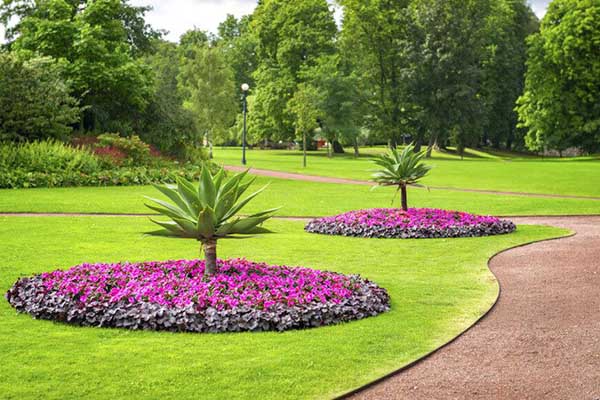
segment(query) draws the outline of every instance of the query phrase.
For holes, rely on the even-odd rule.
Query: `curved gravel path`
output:
[[[223,168],[228,171],[237,172],[241,172],[249,169],[253,175],[283,179],[295,180],[325,183],[348,184],[373,186],[375,183],[368,181],[340,178],[301,174],[270,170],[260,169],[250,167],[230,166],[224,165]],[[575,199],[593,200],[600,201],[600,197],[571,195],[532,193],[503,191],[476,189],[428,186],[429,190],[441,190],[474,193],[480,193],[498,195],[521,196],[527,197],[548,198]]]
[[[572,229],[577,235],[566,238],[533,244],[500,253],[490,261],[490,268],[497,277],[501,286],[501,294],[498,303],[485,318],[453,342],[415,365],[355,395],[351,399],[520,399],[567,399],[600,400],[600,217],[539,217],[535,218],[512,218],[517,224],[545,224]]]

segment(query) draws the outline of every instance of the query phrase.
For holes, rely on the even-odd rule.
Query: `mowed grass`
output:
[[[283,206],[278,214],[282,216],[318,216],[331,215],[356,209],[379,207],[390,207],[394,198],[394,188],[379,188],[373,191],[369,186],[330,184],[264,178],[258,178],[253,189],[257,189],[269,182],[267,190],[250,203],[245,212],[251,212],[269,208]],[[95,187],[73,188],[0,190],[0,212],[48,212],[103,213],[146,213],[150,211],[144,205],[144,196],[161,197],[160,193],[149,185],[139,187]],[[452,209],[481,214],[504,215],[549,215],[572,214],[600,214],[600,201],[585,199],[564,199],[498,195],[438,190],[428,190],[414,188],[409,190],[409,206]],[[395,197],[394,207],[399,207],[399,198]]]
[[[346,273],[359,273],[388,289],[392,299],[392,311],[377,317],[331,327],[282,333],[181,334],[78,327],[33,319],[27,315],[18,315],[3,298],[0,302],[0,378],[0,397],[7,399],[104,399],[108,398],[161,399],[199,398],[204,399],[275,399],[330,398],[371,381],[421,356],[451,339],[489,309],[498,292],[497,284],[487,267],[487,261],[494,253],[514,245],[565,234],[564,230],[548,227],[521,226],[515,234],[486,238],[427,240],[376,240],[320,236],[304,233],[300,222],[272,221],[267,226],[277,233],[244,240],[220,241],[220,257],[240,257],[277,264],[300,265]],[[36,218],[0,217],[0,291],[4,293],[19,277],[85,262],[132,261],[192,258],[197,256],[197,243],[193,241],[146,236],[142,233],[154,229],[144,217],[44,217]]]
[[[435,153],[433,158],[427,162],[434,166],[429,176],[422,182],[432,186],[518,192],[583,196],[600,196],[600,160],[593,157],[584,157],[572,159],[525,157],[512,157],[505,153],[488,153],[471,149],[464,160],[452,154]],[[371,161],[372,155],[384,152],[384,148],[364,149],[362,157],[354,158],[350,148],[347,155],[337,155],[332,159],[327,158],[325,151],[309,152],[307,169],[302,167],[302,153],[298,151],[272,150],[251,150],[247,152],[248,165],[257,168],[322,176],[342,177],[363,180],[369,180],[375,166]],[[241,165],[241,148],[215,148],[214,153],[216,161],[225,165]]]

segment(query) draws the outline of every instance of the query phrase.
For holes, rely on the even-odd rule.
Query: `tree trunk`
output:
[[[401,200],[402,210],[406,211],[408,210],[407,199],[407,189],[406,185],[400,185],[401,195]]]
[[[414,142],[414,152],[416,153],[420,153],[421,151],[422,146],[423,142],[423,136],[422,134],[418,134],[415,141]]]
[[[303,133],[303,167],[306,168],[307,164],[307,142],[306,133]]]
[[[345,154],[345,151],[341,143],[336,139],[334,139],[331,144],[332,144],[333,152],[336,154]]]
[[[357,158],[359,157],[359,151],[358,140],[359,139],[355,138],[354,143],[354,157]]]
[[[328,146],[328,152],[327,156],[328,158],[332,158],[333,152],[333,145],[331,141],[329,141],[327,142]]]
[[[215,240],[210,240],[203,242],[205,257],[205,271],[204,276],[213,276],[216,272],[216,263],[217,255],[216,251],[217,241]]]
[[[436,135],[432,134],[431,134],[428,146],[426,153],[426,158],[431,158],[431,154],[434,146],[436,142]]]

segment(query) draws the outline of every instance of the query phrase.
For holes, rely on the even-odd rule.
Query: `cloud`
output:
[[[131,4],[139,6],[144,5],[150,5],[154,9],[146,14],[146,21],[156,29],[163,29],[169,31],[166,37],[168,40],[177,41],[184,32],[195,27],[206,31],[215,32],[217,31],[218,24],[224,20],[228,13],[238,17],[252,13],[257,4],[257,0],[171,0],[167,1],[161,0],[132,0]]]

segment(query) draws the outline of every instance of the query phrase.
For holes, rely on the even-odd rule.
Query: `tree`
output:
[[[483,71],[482,94],[485,113],[482,142],[483,146],[490,144],[495,148],[504,147],[510,151],[514,146],[522,149],[524,145],[522,134],[517,128],[518,117],[515,108],[516,101],[523,92],[524,84],[525,64],[527,56],[526,51],[526,38],[538,30],[539,26],[537,18],[525,0],[503,0],[495,3],[488,24],[486,39],[486,51],[483,61]]]
[[[155,52],[145,57],[144,62],[152,71],[152,94],[138,124],[136,124],[135,129],[144,141],[155,146],[162,152],[182,158],[186,155],[186,147],[190,144],[199,142],[199,135],[195,125],[194,115],[191,111],[183,107],[184,97],[178,87],[178,78],[181,68],[180,62],[178,62],[180,53],[176,44],[164,41],[158,41],[154,44]]]
[[[363,120],[364,110],[359,99],[360,95],[359,83],[357,77],[352,74],[351,67],[338,53],[321,57],[317,65],[313,67],[305,69],[302,74],[305,81],[310,83],[314,88],[318,88],[319,95],[313,99],[319,103],[316,107],[321,110],[318,120],[321,133],[328,141],[328,156],[331,157],[335,153],[343,153],[344,150],[341,143],[354,145],[355,156],[358,156],[358,145],[357,140]]]
[[[236,99],[232,96],[235,86],[233,72],[226,62],[223,55],[217,48],[205,45],[193,47],[193,58],[188,59],[184,58],[179,77],[179,84],[185,99],[184,106],[194,114],[198,130],[203,134],[210,149],[210,156],[212,159],[212,144],[215,137],[225,135],[234,122],[237,108]]]
[[[571,146],[576,146],[589,152],[600,150],[600,59],[597,45],[600,41],[600,4],[594,0],[556,0],[551,3],[545,16],[542,21],[540,32],[530,37],[528,41],[528,56],[525,91],[518,101],[518,110],[521,126],[527,129],[526,145],[531,150],[555,149],[561,151]]]
[[[282,140],[291,140],[293,136],[294,117],[290,112],[291,108],[286,105],[293,98],[299,84],[303,82],[302,70],[317,65],[319,58],[327,54],[333,54],[335,50],[334,40],[337,30],[334,18],[326,0],[301,0],[292,2],[284,0],[265,0],[260,2],[253,15],[250,26],[255,38],[258,63],[254,76],[256,84],[253,116],[255,133],[261,137]]]
[[[293,98],[287,103],[291,114],[295,116],[295,125],[297,137],[302,139],[303,159],[303,166],[307,167],[307,136],[311,134],[314,130],[318,128],[318,123],[319,119],[322,115],[322,111],[319,107],[319,92],[315,87],[308,84],[300,84]]]
[[[62,65],[48,57],[38,58],[33,58],[27,61],[20,60],[16,55],[0,52],[0,136],[7,136],[13,139],[22,139],[29,140],[51,138],[65,138],[72,130],[71,124],[77,122],[80,111],[77,100],[70,96],[69,82],[64,80],[62,76],[64,71]]]
[[[419,152],[415,153],[414,145],[410,144],[400,153],[395,149],[391,149],[390,154],[384,154],[373,161],[383,169],[375,173],[372,178],[374,182],[381,186],[396,186],[401,194],[401,204],[404,211],[408,211],[407,196],[407,185],[416,185],[418,181],[427,175],[432,167],[422,163],[422,159],[426,156],[426,152]]]
[[[423,111],[424,122],[429,135],[428,157],[435,144],[444,146],[448,139],[456,146],[459,153],[467,146],[478,143],[483,129],[483,104],[481,90],[483,75],[482,62],[485,52],[485,44],[487,21],[492,11],[493,0],[415,0],[412,9],[416,26],[416,47],[414,66],[416,102]]]
[[[85,107],[85,114],[82,120],[82,128],[93,130],[131,130],[131,125],[146,106],[150,91],[150,71],[145,68],[137,56],[150,49],[150,40],[160,35],[144,23],[143,17],[148,8],[130,6],[127,0],[97,0],[93,1],[57,0],[34,2],[23,0],[6,0],[0,7],[0,20],[7,28],[10,49],[26,58],[31,58],[37,55],[48,56],[65,62],[65,75],[72,84],[72,93]],[[15,18],[18,22],[13,27],[9,23]]]
[[[258,226],[270,218],[277,209],[268,210],[245,217],[236,216],[246,204],[263,191],[265,187],[240,201],[241,197],[253,183],[254,179],[247,182],[242,182],[248,171],[243,172],[226,179],[225,172],[222,168],[213,177],[208,166],[203,166],[199,184],[195,185],[183,178],[179,179],[175,188],[165,186],[155,185],[156,189],[169,198],[173,203],[151,198],[146,198],[157,205],[146,204],[147,207],[171,219],[168,223],[151,219],[155,223],[165,229],[154,234],[166,235],[197,239],[200,243],[205,255],[205,276],[215,275],[216,270],[217,250],[217,240],[226,238],[268,232]]]
[[[236,90],[241,84],[246,83],[253,87],[255,86],[253,75],[257,67],[258,61],[256,51],[256,39],[250,31],[252,16],[244,16],[238,20],[234,16],[229,14],[224,22],[219,25],[218,34],[217,45],[224,54],[226,61],[230,66],[234,72],[234,79],[236,83]],[[240,94],[237,90],[235,94]]]
[[[401,143],[408,119],[407,111],[413,109],[410,88],[412,67],[410,53],[413,40],[409,6],[410,0],[341,0],[340,2],[344,8],[344,21],[341,37],[341,52],[344,62],[351,65],[359,86],[356,95],[367,116],[365,123],[372,130],[386,136],[392,148]]]

